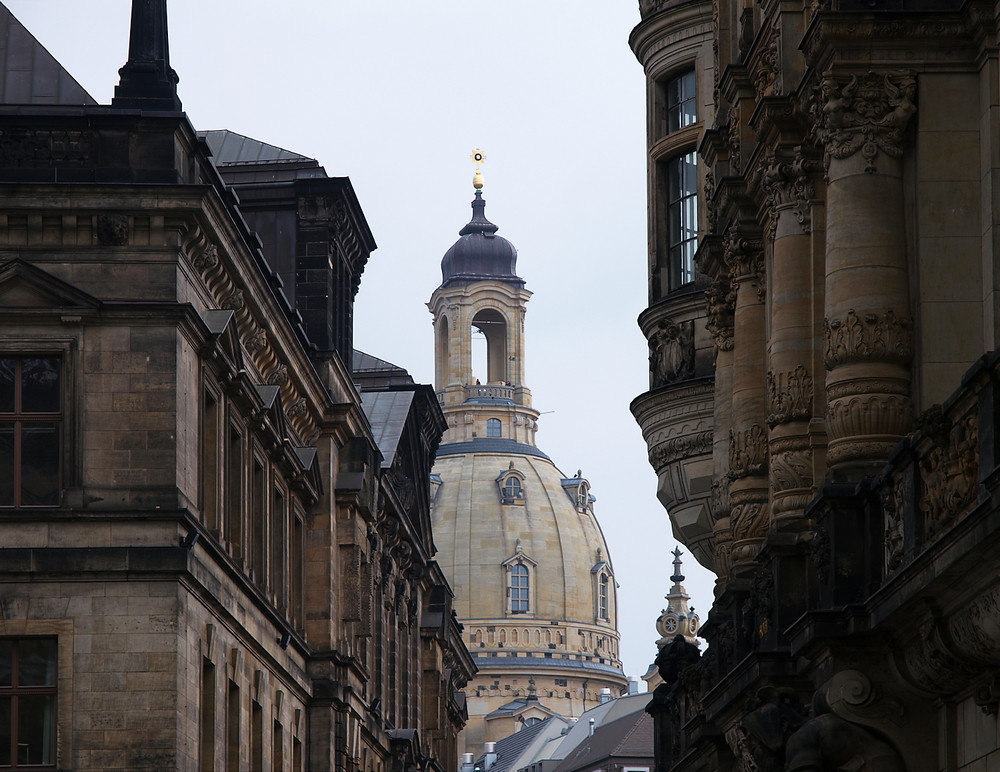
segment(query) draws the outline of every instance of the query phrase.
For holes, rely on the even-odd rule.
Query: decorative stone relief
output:
[[[266,383],[269,385],[280,385],[285,384],[288,380],[289,375],[287,366],[283,364],[279,364],[266,376]]]
[[[885,571],[888,576],[902,565],[904,555],[904,540],[903,519],[905,503],[903,499],[902,484],[894,482],[890,479],[880,492],[880,498],[883,510]]]
[[[217,247],[213,244],[208,244],[193,257],[192,264],[197,270],[203,272],[215,267],[219,261]]]
[[[222,299],[221,306],[222,309],[237,311],[244,308],[245,303],[243,290],[238,288],[232,290],[229,294]]]
[[[253,334],[247,337],[244,345],[247,351],[251,354],[255,354],[263,350],[267,345],[267,335],[265,330],[259,329]]]
[[[813,481],[812,476],[811,460],[808,450],[772,453],[769,460],[770,468],[770,475],[773,489],[777,492],[796,489],[811,489]]]
[[[301,398],[290,404],[285,412],[288,417],[293,419],[304,416],[307,411],[307,404],[305,398]]]
[[[666,441],[652,448],[649,455],[650,464],[655,470],[660,471],[667,465],[679,459],[711,453],[713,436],[713,431],[704,431],[696,434],[674,438]]]
[[[890,158],[902,157],[903,133],[911,117],[916,111],[916,80],[911,73],[887,73],[869,72],[863,75],[852,75],[846,84],[839,78],[827,74],[821,82],[817,113],[819,136],[825,147],[828,158],[845,159],[860,151],[866,163],[865,172],[876,173],[875,161],[880,151]]]
[[[865,361],[894,362],[907,365],[912,358],[912,324],[908,318],[897,318],[892,308],[880,313],[872,311],[859,314],[851,308],[843,319],[824,319],[825,342],[825,365],[829,371],[840,365]]]
[[[129,216],[118,214],[106,214],[96,216],[96,232],[98,243],[103,246],[123,246],[129,243]]]
[[[650,352],[649,360],[653,387],[655,388],[694,376],[694,321],[688,321],[676,323],[668,319],[660,322],[652,333],[649,340]]]
[[[729,479],[739,479],[748,476],[766,474],[768,458],[767,433],[760,424],[755,424],[745,431],[731,431],[729,459],[730,463]]]
[[[811,202],[815,197],[815,186],[807,169],[808,161],[799,155],[792,163],[773,161],[763,172],[763,184],[767,197],[768,207],[776,214],[777,209],[791,209],[803,233],[811,233]]]
[[[721,276],[713,281],[710,289],[706,291],[708,314],[706,326],[713,337],[717,350],[731,351],[733,347],[734,316],[736,293],[729,280],[728,276]]]
[[[766,421],[770,428],[795,421],[809,421],[812,415],[813,380],[804,366],[799,365],[793,371],[775,374],[772,370],[767,372],[767,389],[768,415]]]
[[[767,511],[765,503],[756,501],[733,504],[731,511],[730,520],[734,542],[763,538],[766,529]],[[744,559],[750,556],[744,555],[737,557],[734,553],[733,560]]]
[[[924,516],[924,532],[927,539],[932,538],[949,525],[975,500],[978,487],[979,466],[978,461],[978,422],[976,416],[969,416],[954,425],[946,438],[942,439],[919,463],[923,485],[923,494],[918,505]]]
[[[718,226],[718,211],[717,206],[714,200],[715,186],[715,177],[713,169],[709,169],[706,173],[704,183],[704,188],[705,208],[708,225],[710,232],[715,232]]]

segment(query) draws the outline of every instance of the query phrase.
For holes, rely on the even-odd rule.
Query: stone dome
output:
[[[460,238],[448,250],[441,261],[442,277],[442,287],[485,280],[497,280],[507,283],[523,285],[524,281],[515,275],[517,250],[509,241],[496,235],[498,227],[485,218],[485,200],[477,189],[472,205],[473,217],[459,232]]]

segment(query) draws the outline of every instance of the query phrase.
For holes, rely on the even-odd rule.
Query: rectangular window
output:
[[[264,756],[263,751],[263,710],[261,705],[255,701],[251,701],[251,708],[250,758],[251,770],[264,770],[264,765],[263,760]]]
[[[215,665],[209,660],[203,657],[202,664],[199,743],[200,763],[200,772],[215,772],[215,733],[216,711],[216,688]]]
[[[529,573],[527,567],[522,564],[514,564],[510,570],[510,604],[512,613],[527,613],[529,610]]]
[[[691,69],[669,80],[666,86],[666,104],[668,128],[668,132],[673,132],[692,124],[696,122],[695,83],[695,71]]]
[[[284,608],[286,601],[285,554],[286,540],[284,531],[287,520],[287,506],[285,493],[282,489],[275,487],[272,500],[271,521],[272,528],[270,550],[271,563],[270,568],[270,588],[272,600],[275,606],[280,609]]]
[[[284,772],[284,743],[283,726],[276,718],[273,722],[272,735],[272,758],[271,762],[272,772]]]
[[[296,737],[297,738],[293,738],[293,772],[303,772],[303,764],[302,743],[300,739]]]
[[[251,475],[250,512],[250,519],[248,533],[250,548],[253,579],[261,586],[265,586],[266,534],[266,514],[265,510],[268,487],[266,467],[263,461],[255,453],[253,461]]]
[[[297,508],[293,508],[290,514],[290,558],[289,562],[290,578],[290,592],[289,617],[297,631],[303,629],[303,616],[302,612],[303,600],[303,583],[304,527],[303,516]]]
[[[221,489],[219,468],[220,434],[220,415],[219,402],[213,392],[206,388],[204,394],[202,444],[202,463],[203,467],[202,484],[202,503],[203,521],[206,527],[217,536],[219,532],[219,494]]]
[[[694,256],[697,249],[698,222],[697,213],[697,166],[696,155],[693,151],[669,160],[667,164],[667,223],[670,282],[670,288],[675,289],[695,280]]]
[[[235,425],[230,425],[226,453],[226,531],[224,535],[229,545],[230,554],[239,561],[243,556],[243,543],[244,491],[243,487],[244,477],[244,441],[242,433]]]
[[[240,690],[238,685],[233,681],[229,679],[228,684],[226,721],[227,725],[227,772],[240,772],[240,753],[241,749],[240,730]]]
[[[0,507],[59,506],[62,486],[63,419],[62,363],[59,357],[26,356],[0,357]]]
[[[55,766],[56,707],[56,662],[57,644],[55,638],[0,639],[0,767],[14,769],[25,767]]]

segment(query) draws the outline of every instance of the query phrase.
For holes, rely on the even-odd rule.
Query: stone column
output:
[[[732,573],[740,575],[753,568],[753,558],[763,540],[768,524],[768,466],[767,433],[764,423],[766,412],[765,373],[765,295],[762,240],[743,237],[734,226],[726,235],[725,256],[736,291],[735,301],[732,394],[732,416],[729,452],[730,498],[731,502],[730,523],[732,534]]]
[[[772,524],[779,528],[798,519],[814,492],[813,463],[809,429],[814,399],[813,348],[813,284],[810,203],[814,195],[814,187],[805,168],[806,160],[800,154],[787,161],[777,160],[770,164],[763,177],[774,224],[772,269],[769,276],[771,296],[771,323],[767,379],[767,414]]]
[[[713,538],[714,560],[719,586],[724,585],[729,576],[731,564],[732,536],[730,517],[731,510],[728,475],[729,467],[729,432],[732,422],[733,336],[735,293],[728,276],[724,274],[713,282],[712,287],[706,293],[708,311],[707,328],[713,336],[715,347],[714,417],[713,463],[714,475],[710,500],[710,507],[713,519]]]
[[[912,356],[912,329],[907,276],[901,159],[904,131],[915,109],[916,82],[910,73],[869,73],[844,77],[827,75],[822,82],[820,129],[828,163],[825,322],[825,343],[829,479],[836,481],[853,481],[874,472],[885,462],[890,451],[913,425],[909,366]]]

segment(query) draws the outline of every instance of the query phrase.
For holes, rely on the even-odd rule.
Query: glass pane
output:
[[[0,413],[14,411],[14,396],[15,360],[11,359],[0,359]]]
[[[11,762],[11,734],[12,722],[11,717],[12,697],[0,697],[0,766],[8,766]]]
[[[14,506],[14,446],[15,426],[14,422],[1,422],[0,427],[0,506]]]
[[[40,639],[22,639],[19,643],[18,674],[18,686],[50,686],[55,685],[56,657],[56,640],[49,638]]]
[[[18,699],[18,726],[17,749],[18,764],[52,764],[54,760],[55,718],[55,695],[20,695]]]
[[[12,681],[13,640],[8,639],[0,639],[0,686],[12,686]]]
[[[21,422],[21,505],[26,506],[50,506],[59,504],[60,470],[60,457],[61,449],[59,424],[54,422],[38,423]]]
[[[22,360],[22,394],[21,399],[23,412],[60,412],[60,360],[55,358],[39,359],[27,359]]]

